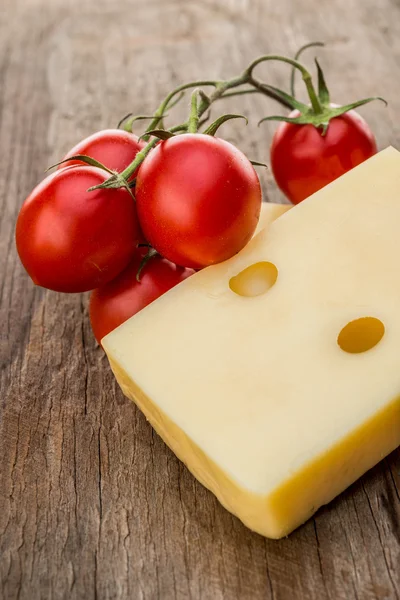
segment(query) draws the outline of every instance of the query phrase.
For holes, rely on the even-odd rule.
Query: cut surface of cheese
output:
[[[400,281],[398,261],[400,254],[400,153],[389,147],[279,217],[279,209],[269,208],[271,218],[261,232],[234,258],[193,275],[108,335],[102,342],[123,392],[138,404],[158,433],[198,479],[218,497],[222,504],[252,529],[268,537],[279,538],[292,531],[400,444]]]

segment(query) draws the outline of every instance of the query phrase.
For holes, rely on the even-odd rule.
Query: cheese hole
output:
[[[229,284],[230,289],[235,293],[241,296],[248,297],[254,297],[266,293],[275,283],[278,276],[278,271],[275,265],[269,262],[263,261],[254,264],[248,267],[230,279]]]
[[[341,349],[346,352],[355,354],[365,352],[371,349],[379,343],[385,332],[384,324],[379,319],[372,317],[363,317],[350,322],[340,331],[337,342]]]

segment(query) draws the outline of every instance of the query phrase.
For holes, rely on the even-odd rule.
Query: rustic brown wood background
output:
[[[376,132],[380,146],[400,145],[400,3],[395,0],[140,0],[0,0],[0,270],[1,276],[0,543],[0,595],[3,600],[76,599],[204,599],[347,600],[398,599],[400,595],[400,452],[394,453],[288,539],[273,542],[251,532],[219,505],[215,498],[196,481],[153,432],[141,414],[118,390],[102,351],[96,346],[89,326],[86,295],[65,296],[35,288],[19,264],[14,247],[14,225],[19,206],[32,187],[43,177],[44,168],[61,157],[70,146],[94,130],[115,125],[125,112],[148,113],[171,87],[188,79],[237,74],[251,58],[266,52],[292,53],[309,40],[324,40],[328,48],[319,52],[336,102],[346,102],[377,93],[389,99],[388,109],[377,103],[362,110]],[[273,124],[256,129],[257,119],[280,109],[267,99],[253,96],[219,105],[249,114],[252,123],[246,128],[241,122],[225,125],[225,135],[255,159],[267,160]],[[286,85],[289,70],[284,64],[260,68],[259,75],[275,84]],[[271,200],[282,201],[269,174],[262,174],[265,195]]]

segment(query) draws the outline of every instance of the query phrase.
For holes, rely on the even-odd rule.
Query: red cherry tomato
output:
[[[39,184],[32,192],[23,205],[18,217],[16,229],[16,244],[21,261],[34,282],[42,287],[61,292],[81,292],[93,289],[110,281],[126,267],[135,252],[139,232],[135,204],[132,198],[124,188],[87,191],[89,187],[98,185],[108,178],[108,173],[98,168],[82,166],[68,168],[55,172]]]
[[[203,134],[183,134],[169,139],[156,146],[140,166],[135,191],[139,219],[145,237],[160,254],[175,263],[186,267],[199,268],[226,260],[241,250],[251,238],[258,223],[261,205],[261,190],[257,175],[252,165],[242,152],[226,141]]]
[[[322,136],[322,131],[310,124],[302,125],[287,123],[280,124],[273,138],[271,149],[271,166],[277,184],[282,191],[295,205],[373,155],[377,152],[376,141],[366,121],[356,111],[350,111],[330,120],[326,134]],[[298,111],[293,111],[289,117],[298,117]]]
[[[142,270],[140,282],[135,279],[143,256],[147,252],[140,249],[128,267],[114,280],[102,287],[93,291],[90,298],[90,318],[93,331],[98,343],[107,334],[173,287],[194,273],[193,269],[187,269],[177,266],[169,261],[158,256],[152,257]]]
[[[109,129],[100,131],[84,139],[75,146],[65,155],[64,160],[71,156],[82,154],[87,155],[97,160],[110,169],[115,171],[122,172],[134,159],[137,153],[144,147],[146,143],[138,140],[137,136],[122,130]],[[76,165],[82,166],[84,163],[78,161],[69,161],[58,166],[58,170],[67,166]],[[135,177],[137,173],[135,172],[131,177]]]

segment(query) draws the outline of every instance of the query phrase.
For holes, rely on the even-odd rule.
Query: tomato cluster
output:
[[[218,127],[227,120],[241,116],[232,114],[222,116],[200,133],[200,128],[207,118],[211,104],[236,87],[247,86],[238,93],[257,91],[273,98],[294,111],[287,116],[272,116],[265,119],[283,121],[274,135],[271,146],[271,165],[278,186],[292,203],[297,203],[377,152],[375,139],[367,124],[353,109],[372,100],[368,98],[345,106],[331,105],[324,77],[317,61],[318,94],[307,69],[295,59],[268,55],[253,61],[241,75],[230,80],[184,84],[169,94],[150,118],[152,122],[140,139],[132,133],[132,122],[146,117],[133,117],[120,129],[103,130],[83,140],[68,152],[55,171],[34,189],[21,208],[16,227],[16,244],[21,261],[35,284],[60,292],[91,292],[90,314],[93,331],[99,342],[110,331],[197,270],[228,259],[240,251],[252,237],[258,222],[262,201],[260,183],[251,161],[235,146],[215,136]],[[252,73],[257,65],[268,60],[282,60],[301,72],[310,98],[310,105],[300,103],[294,96],[292,78],[292,96],[257,80]],[[179,92],[204,84],[214,86],[214,91],[208,95],[198,88],[192,93],[190,116],[186,122],[165,130],[163,124],[166,110],[171,108]]]
[[[81,292],[93,290],[90,303],[90,313],[93,330],[98,340],[135,313],[200,268],[225,260],[240,251],[252,236],[257,225],[261,206],[261,191],[258,178],[251,163],[237,148],[225,141],[203,134],[185,134],[158,144],[143,162],[137,174],[136,198],[124,187],[87,190],[104,182],[109,175],[106,171],[68,158],[90,152],[90,156],[120,172],[129,165],[143,146],[135,135],[119,130],[105,130],[83,141],[70,151],[56,171],[37,186],[25,201],[18,218],[16,230],[16,243],[21,260],[35,284],[60,292]],[[158,253],[145,264],[139,280],[137,275],[148,250],[147,240]]]

